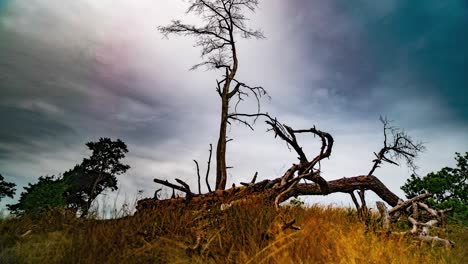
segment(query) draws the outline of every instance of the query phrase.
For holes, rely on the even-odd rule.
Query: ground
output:
[[[285,206],[279,213],[272,207],[256,203],[230,207],[226,210],[205,210],[191,211],[186,209],[174,210],[157,209],[116,219],[101,220],[95,219],[80,219],[63,211],[53,211],[41,216],[4,219],[0,221],[0,263],[7,263],[263,263],[461,263],[468,258],[466,250],[468,246],[468,229],[458,226],[450,226],[445,230],[434,230],[438,235],[448,237],[456,242],[456,247],[452,249],[412,241],[411,237],[388,235],[379,231],[379,222],[375,216],[367,225],[359,221],[354,210],[346,208]],[[302,230],[282,229],[282,223],[296,219],[296,224]],[[406,223],[401,223],[401,227],[405,228]]]

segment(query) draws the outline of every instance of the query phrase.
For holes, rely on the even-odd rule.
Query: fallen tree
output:
[[[429,198],[432,194],[424,194],[405,201],[401,199],[385,186],[373,173],[383,162],[399,165],[398,161],[404,160],[410,168],[415,169],[414,160],[425,147],[420,143],[416,143],[401,129],[391,126],[389,120],[381,118],[383,124],[384,138],[383,146],[378,153],[374,153],[376,157],[368,174],[327,181],[321,176],[321,161],[330,157],[332,152],[334,140],[329,133],[313,128],[297,130],[279,122],[267,114],[256,114],[252,115],[242,114],[243,117],[266,117],[266,121],[274,135],[286,142],[289,147],[295,151],[298,156],[298,163],[293,164],[282,176],[257,182],[257,172],[249,183],[241,182],[239,186],[233,184],[231,188],[224,190],[215,190],[204,194],[200,194],[200,187],[198,194],[192,192],[189,185],[180,179],[174,179],[179,185],[171,183],[166,180],[154,179],[154,182],[173,189],[172,198],[159,200],[157,194],[161,189],[155,192],[154,198],[139,200],[137,207],[138,212],[156,209],[170,210],[174,208],[199,211],[203,210],[207,211],[217,210],[222,211],[232,206],[236,206],[248,203],[261,203],[267,205],[274,205],[280,214],[280,204],[290,198],[305,195],[327,195],[333,193],[349,193],[355,205],[360,218],[364,221],[369,219],[370,214],[366,204],[365,191],[372,191],[391,207],[389,211],[383,202],[377,202],[383,229],[386,233],[396,234],[411,235],[418,240],[450,246],[454,245],[452,241],[429,235],[429,228],[438,225],[445,225],[445,211],[437,211],[424,204],[423,200]],[[322,144],[318,153],[310,160],[298,142],[297,135],[302,133],[309,133],[319,138]],[[405,216],[412,228],[409,232],[391,232],[390,225]],[[280,218],[283,222],[283,229],[298,229],[294,224],[295,220],[286,221]],[[198,164],[197,163],[198,186],[200,186],[200,175]],[[175,196],[175,190],[186,194],[184,196]],[[420,214],[417,208],[422,208],[426,213]],[[211,159],[211,148],[208,163],[208,167]],[[356,198],[355,191],[361,201]]]
[[[264,117],[274,135],[286,142],[289,147],[295,151],[298,156],[298,163],[293,164],[281,177],[256,182],[257,174],[250,183],[242,183],[238,186],[233,185],[231,189],[213,191],[205,194],[196,193],[192,192],[188,184],[179,179],[175,179],[179,185],[171,183],[166,180],[154,179],[154,182],[173,189],[173,195],[171,199],[159,200],[156,194],[154,198],[138,201],[138,210],[163,206],[182,204],[188,205],[194,209],[209,206],[231,205],[246,199],[260,199],[264,202],[274,204],[277,208],[281,202],[300,195],[327,195],[331,193],[346,193],[350,194],[359,212],[367,211],[364,193],[369,190],[377,194],[383,201],[392,206],[398,206],[400,198],[387,188],[373,173],[383,162],[394,164],[403,159],[410,167],[414,169],[414,159],[424,148],[421,143],[414,143],[410,137],[400,129],[389,126],[389,120],[381,119],[384,126],[384,141],[383,146],[379,152],[375,154],[376,158],[373,162],[372,168],[368,174],[342,178],[336,180],[326,181],[321,175],[321,161],[330,157],[332,152],[334,140],[330,134],[314,127],[307,129],[294,129],[289,126],[282,124],[267,114],[234,114],[246,117]],[[297,139],[297,134],[308,133],[318,137],[321,142],[320,150],[312,159],[308,158]],[[184,197],[175,197],[174,190],[184,193]],[[358,192],[361,204],[356,199],[354,192]]]

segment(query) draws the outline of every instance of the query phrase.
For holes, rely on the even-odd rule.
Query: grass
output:
[[[365,225],[356,219],[355,212],[349,209],[314,206],[309,208],[293,207],[284,208],[280,218],[273,208],[257,204],[251,204],[240,207],[233,207],[224,211],[206,211],[158,210],[133,216],[107,220],[89,219],[79,219],[64,211],[52,211],[35,218],[30,217],[12,218],[0,220],[0,263],[253,263],[257,264],[264,263],[464,263],[468,257],[466,251],[468,247],[468,231],[460,226],[450,226],[446,234],[458,244],[455,249],[447,249],[413,241],[406,237],[387,236],[371,231],[366,231]],[[298,231],[281,229],[281,217],[285,220],[297,219],[297,223],[302,229]]]

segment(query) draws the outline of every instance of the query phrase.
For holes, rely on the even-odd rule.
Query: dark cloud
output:
[[[289,4],[289,14],[293,19],[295,40],[304,52],[304,59],[322,65],[324,73],[320,78],[307,78],[303,81],[309,84],[311,98],[320,89],[326,89],[331,101],[323,100],[325,104],[341,104],[341,110],[364,116],[374,112],[401,114],[395,112],[395,105],[405,102],[414,106],[413,111],[417,111],[417,104],[435,103],[434,111],[439,120],[461,124],[468,122],[468,109],[466,87],[468,76],[462,72],[466,69],[468,58],[468,36],[465,32],[468,25],[468,9],[465,0],[442,1],[390,1],[382,2],[362,0],[358,1],[314,1],[296,0]]]
[[[53,138],[58,141],[62,140],[74,130],[80,139],[88,138],[87,134],[98,134],[102,136],[125,136],[132,137],[136,140],[151,141],[173,135],[171,131],[179,113],[170,108],[172,103],[154,94],[156,83],[149,84],[141,81],[143,77],[130,73],[117,75],[110,72],[105,75],[97,73],[98,69],[105,69],[105,65],[98,61],[86,51],[87,43],[81,43],[80,48],[66,43],[56,46],[52,46],[40,39],[0,27],[2,38],[0,42],[0,83],[2,94],[0,100],[1,114],[1,141],[16,144],[26,145],[26,141],[49,140]]]
[[[3,173],[21,185],[40,175],[58,174],[72,167],[89,154],[83,143],[103,137],[122,138],[129,147],[128,161],[132,168],[127,175],[120,178],[123,192],[133,193],[138,189],[154,190],[151,179],[157,177],[170,180],[178,176],[196,185],[193,160],[206,161],[208,144],[216,142],[219,104],[214,87],[217,72],[188,71],[191,65],[199,61],[199,51],[192,47],[192,41],[182,38],[163,39],[155,28],[183,15],[183,6],[177,1],[140,1],[136,4],[128,1],[92,1],[32,0],[27,2],[9,2],[10,9],[0,17],[0,165]],[[239,41],[241,61],[239,78],[253,85],[262,85],[272,94],[272,102],[264,101],[263,109],[291,126],[307,128],[315,125],[334,134],[337,144],[335,155],[328,168],[326,177],[331,179],[362,172],[381,142],[375,133],[381,133],[377,119],[379,114],[393,113],[392,118],[407,117],[409,128],[421,129],[421,123],[429,124],[427,132],[441,146],[433,120],[449,120],[444,132],[453,136],[443,153],[467,144],[459,134],[450,132],[455,119],[459,120],[466,109],[466,96],[459,84],[468,83],[461,71],[465,68],[467,40],[462,31],[466,26],[466,5],[456,10],[457,1],[447,1],[453,8],[444,7],[432,0],[420,10],[411,2],[396,1],[294,0],[286,1],[265,1],[251,23],[265,29],[267,39],[260,41]],[[261,178],[280,174],[295,158],[282,143],[263,133],[266,126],[259,120],[256,133],[236,124],[231,127],[230,134],[235,140],[228,148],[229,164],[235,167],[230,172],[232,183],[250,179],[257,169]],[[442,162],[439,156],[424,163],[434,166]],[[255,110],[255,104],[246,104],[244,109]],[[401,182],[388,178],[394,188]],[[316,146],[313,138],[303,146]]]
[[[293,30],[294,42],[298,45],[303,53],[303,66],[306,67],[311,64],[317,64],[321,66],[321,73],[318,77],[304,75],[304,82],[309,82],[310,96],[314,96],[314,90],[325,89],[330,96],[345,96],[351,100],[362,97],[369,93],[378,76],[375,72],[377,61],[370,55],[365,33],[359,24],[349,18],[337,1],[300,1],[294,1],[289,10],[288,16],[292,17],[291,21]]]
[[[366,25],[373,54],[382,61],[381,71],[391,74],[395,80],[393,87],[389,89],[388,94],[394,97],[397,93],[412,99],[437,97],[442,105],[450,111],[450,116],[445,117],[464,122],[468,121],[468,109],[466,87],[468,83],[468,77],[464,72],[468,64],[468,36],[465,32],[468,25],[468,9],[465,1],[425,1],[423,5],[413,2],[401,1],[390,14],[384,17],[372,20]]]

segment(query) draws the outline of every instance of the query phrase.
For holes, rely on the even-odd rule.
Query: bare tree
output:
[[[189,185],[178,178],[174,179],[178,184],[171,183],[166,180],[154,179],[155,182],[173,189],[172,199],[161,200],[155,199],[143,199],[138,202],[137,210],[142,211],[155,208],[185,208],[189,210],[196,210],[209,208],[221,210],[246,202],[257,201],[273,205],[281,212],[279,204],[287,199],[301,195],[327,195],[331,193],[346,193],[350,195],[362,219],[367,219],[368,212],[365,195],[365,191],[372,191],[393,208],[388,211],[382,202],[378,206],[382,213],[384,229],[388,229],[392,220],[407,211],[409,206],[425,208],[421,203],[415,204],[416,200],[404,202],[381,182],[374,174],[377,168],[386,163],[397,165],[403,160],[412,171],[416,168],[414,161],[418,154],[425,149],[422,143],[415,142],[405,131],[394,126],[385,118],[380,119],[383,124],[383,146],[375,156],[370,171],[366,174],[326,181],[322,176],[321,164],[332,155],[334,140],[332,135],[315,127],[304,129],[295,129],[260,111],[260,98],[268,95],[263,87],[250,86],[239,80],[236,75],[239,67],[238,51],[236,46],[238,38],[264,38],[262,31],[247,28],[245,11],[254,11],[258,5],[258,0],[189,0],[189,7],[186,11],[200,17],[204,24],[198,25],[183,24],[180,20],[174,20],[170,25],[158,28],[166,36],[173,34],[194,37],[196,46],[201,48],[202,62],[193,66],[192,69],[203,67],[221,72],[221,79],[216,81],[216,90],[221,99],[221,110],[219,135],[216,152],[216,190],[205,194],[201,194],[199,165],[197,161],[198,194],[191,191]],[[233,184],[232,188],[226,189],[227,170],[226,159],[227,128],[231,121],[237,121],[253,129],[252,125],[260,117],[265,118],[270,130],[298,155],[298,161],[285,171],[283,175],[257,182],[257,172],[249,183],[241,182],[239,187]],[[314,156],[303,149],[298,140],[298,134],[311,134],[320,140],[322,146]],[[239,113],[236,108],[248,95],[253,95],[257,104],[257,111],[253,113]],[[417,218],[418,213],[416,209],[411,220],[414,230],[422,226],[433,226],[435,221],[425,223],[412,220]],[[295,220],[284,222],[283,228],[292,228]],[[174,195],[175,190],[185,193],[184,197]],[[208,161],[207,180],[211,156],[211,147]],[[357,191],[360,201],[354,196]],[[435,215],[431,209],[425,210]],[[427,228],[421,232],[427,234]],[[427,197],[420,197],[418,201]]]
[[[219,133],[216,152],[216,190],[224,190],[226,186],[227,174],[226,158],[227,130],[230,120],[237,121],[252,128],[251,123],[237,116],[237,107],[241,101],[250,94],[254,96],[260,113],[260,103],[259,99],[263,96],[268,96],[266,90],[260,86],[252,87],[237,79],[236,75],[239,67],[239,61],[236,41],[238,37],[248,39],[253,38],[260,39],[265,37],[261,31],[252,29],[247,26],[245,12],[249,11],[253,12],[258,7],[258,0],[190,0],[187,12],[198,16],[203,20],[203,25],[195,25],[185,24],[178,20],[173,20],[169,26],[158,27],[165,36],[172,34],[195,37],[195,45],[201,48],[202,62],[193,66],[192,70],[205,65],[208,69],[220,70],[222,74],[221,80],[216,80],[216,89],[221,99],[221,111]],[[232,110],[232,100],[235,100],[235,106]]]
[[[384,138],[383,142],[383,146],[378,153],[373,152],[376,158],[373,161],[373,166],[366,176],[372,176],[377,168],[379,168],[384,162],[387,163],[399,166],[400,160],[404,161],[409,169],[414,173],[417,168],[414,161],[417,157],[419,153],[425,150],[423,143],[414,141],[403,129],[391,125],[392,122],[385,117],[380,116],[380,120],[383,125],[383,134]],[[357,191],[361,204],[359,204],[353,192],[350,192],[351,197],[361,219],[366,220],[369,212],[365,200],[365,190],[362,189]]]
[[[372,175],[382,162],[385,162],[399,166],[398,161],[403,160],[411,171],[415,172],[417,168],[414,162],[415,159],[419,153],[425,150],[425,148],[421,142],[416,142],[403,130],[397,127],[391,125],[392,121],[390,121],[386,118],[380,116],[380,120],[383,125],[384,139],[383,146],[379,152],[374,154],[376,158],[372,167],[368,175]]]
[[[186,200],[194,199],[193,204],[229,204],[248,199],[259,199],[274,204],[278,209],[280,203],[292,197],[300,195],[326,195],[339,192],[350,194],[360,214],[364,216],[367,210],[364,193],[368,190],[372,191],[391,206],[397,206],[401,199],[391,191],[376,177],[372,174],[382,161],[386,161],[392,164],[398,164],[397,161],[404,160],[414,169],[414,160],[424,148],[422,143],[416,143],[405,133],[395,127],[389,128],[388,120],[384,122],[384,146],[377,156],[370,173],[362,175],[341,178],[336,180],[326,181],[321,174],[322,161],[331,157],[334,141],[332,135],[314,127],[307,129],[294,129],[288,125],[282,124],[267,114],[259,114],[235,114],[242,118],[264,117],[272,132],[279,138],[287,143],[290,148],[295,151],[298,157],[298,163],[294,163],[283,175],[276,178],[255,182],[257,174],[250,183],[243,183],[238,187],[234,186],[228,190],[201,195],[192,193],[183,185],[175,187],[167,182],[155,179],[156,182],[186,193]],[[296,135],[304,133],[312,134],[320,140],[321,146],[317,154],[311,159],[301,146]],[[139,208],[153,207],[151,200],[139,202]],[[360,206],[353,192],[358,192],[361,202]],[[160,204],[161,200],[156,202]]]
[[[294,129],[287,125],[280,123],[266,114],[237,114],[242,117],[257,117],[261,116],[267,118],[266,122],[277,137],[286,142],[289,148],[294,150],[298,157],[298,163],[293,164],[283,175],[275,178],[256,182],[257,172],[250,183],[241,183],[241,187],[233,184],[232,188],[199,195],[192,193],[185,182],[175,179],[181,186],[156,179],[154,181],[166,186],[186,193],[186,196],[168,200],[146,199],[138,201],[137,212],[160,208],[166,210],[172,208],[183,208],[197,211],[201,209],[227,210],[232,206],[240,206],[253,203],[275,206],[282,222],[282,229],[300,229],[294,225],[296,219],[286,220],[281,216],[283,211],[278,204],[292,197],[296,197],[300,195],[327,195],[333,193],[346,193],[350,194],[361,218],[366,224],[370,223],[365,197],[365,191],[372,191],[393,208],[388,210],[383,202],[377,202],[377,207],[380,213],[381,231],[374,229],[387,235],[408,235],[417,240],[453,247],[455,242],[446,239],[431,235],[430,229],[436,226],[444,228],[446,221],[446,213],[453,209],[439,210],[433,209],[421,201],[432,196],[432,194],[423,194],[406,201],[402,200],[385,186],[373,173],[384,162],[398,165],[398,161],[404,160],[410,169],[415,169],[414,160],[420,152],[424,150],[422,143],[415,142],[402,130],[396,127],[390,126],[388,120],[381,118],[384,128],[384,143],[382,149],[377,153],[371,170],[368,174],[348,177],[327,181],[321,176],[321,162],[331,156],[334,142],[333,137],[328,133],[314,127],[307,129]],[[311,159],[300,145],[296,135],[303,133],[310,133],[319,139],[322,144],[317,154]],[[411,230],[406,232],[394,232],[391,225],[404,217],[411,225]],[[358,192],[361,205],[353,193]],[[212,210],[201,210],[205,212],[212,212]]]

